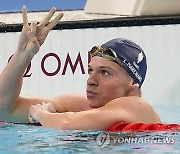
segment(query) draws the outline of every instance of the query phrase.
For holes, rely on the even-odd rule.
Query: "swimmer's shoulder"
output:
[[[147,105],[148,107],[149,103],[147,101],[142,98],[138,96],[129,96],[127,97],[121,97],[114,99],[107,103],[108,107],[109,105],[114,106],[127,106],[127,107],[139,104],[140,105]]]
[[[160,119],[157,113],[156,112],[148,102],[141,97],[135,96],[130,96],[128,97],[123,97],[115,99],[109,102],[106,106],[113,110],[117,111],[120,110],[124,110],[127,114],[132,115],[132,117],[136,116],[137,117],[137,121],[150,122],[160,122]]]

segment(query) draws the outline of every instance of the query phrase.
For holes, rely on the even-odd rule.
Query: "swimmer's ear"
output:
[[[127,96],[141,96],[141,88],[140,90],[139,85],[140,84],[133,82],[129,89],[128,93],[127,91]]]
[[[132,91],[134,89],[139,89],[139,84],[135,82],[133,82],[131,86]]]
[[[137,82],[135,82],[134,79],[132,85],[137,84]]]
[[[133,83],[134,88],[135,87],[138,87],[139,89],[139,84],[137,83]]]

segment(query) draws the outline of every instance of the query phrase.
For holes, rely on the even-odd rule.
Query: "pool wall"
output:
[[[152,105],[165,106],[180,106],[180,68],[179,70],[180,62],[180,44],[179,46],[180,38],[180,16],[171,16],[166,16],[126,17],[113,18],[111,19],[103,19],[87,21],[76,21],[68,22],[64,21],[59,23],[50,33],[46,41],[41,48],[39,53],[35,57],[27,69],[24,76],[24,82],[22,90],[22,95],[39,96],[55,96],[68,93],[85,93],[86,80],[88,76],[87,73],[87,65],[89,60],[87,53],[94,45],[100,45],[110,39],[120,37],[131,39],[141,46],[144,50],[146,52],[148,65],[147,77],[142,88],[144,98],[149,101]],[[0,71],[1,73],[16,48],[22,25],[17,23],[18,24],[4,24],[0,25]]]

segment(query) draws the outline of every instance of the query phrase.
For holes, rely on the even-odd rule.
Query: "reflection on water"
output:
[[[0,143],[0,153],[51,153],[94,153],[130,153],[139,152],[146,153],[173,152],[180,152],[178,151],[180,144],[180,132],[117,132],[95,131],[80,131],[70,130],[64,131],[52,129],[48,129],[38,126],[19,125],[11,124],[2,124],[0,127],[0,134],[1,138]]]

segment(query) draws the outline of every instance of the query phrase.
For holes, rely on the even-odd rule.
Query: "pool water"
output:
[[[68,130],[64,131],[60,130],[44,128],[40,126],[34,126],[18,124],[0,124],[0,153],[5,154],[38,153],[44,153],[42,154],[51,153],[66,154],[75,153],[85,153],[83,154],[100,153],[106,154],[113,153],[157,153],[180,153],[180,132],[164,131],[129,132],[118,132],[96,131],[86,131]],[[178,110],[166,110],[162,108],[155,108],[160,115],[163,122],[176,122],[180,123],[180,119],[178,117]]]
[[[122,153],[131,153],[138,152],[147,153],[174,152],[179,152],[180,142],[180,136],[179,132],[117,132],[95,131],[78,131],[72,130],[64,131],[52,129],[48,129],[38,126],[21,125],[9,124],[0,125],[0,134],[1,138],[0,143],[0,153],[4,154],[9,153],[19,154],[20,153],[63,153],[61,154],[70,153]],[[105,134],[110,137],[110,141],[105,138],[101,137]]]

